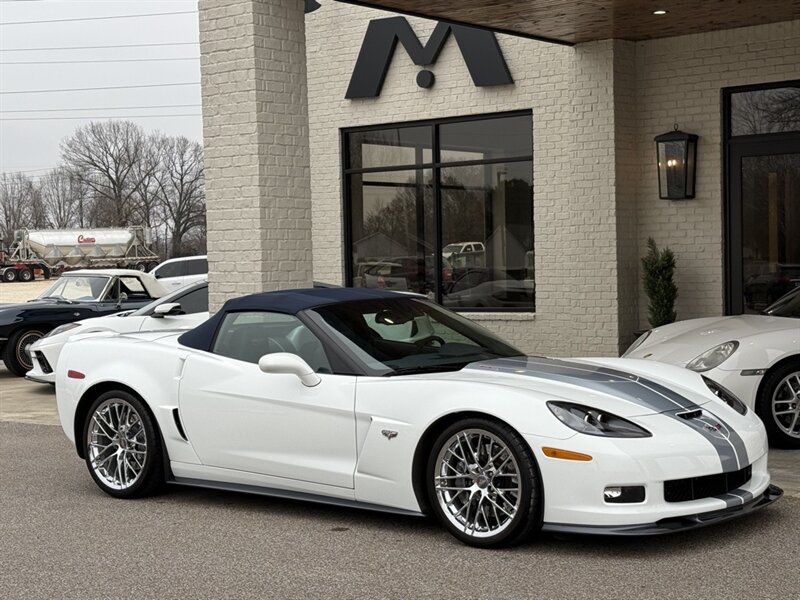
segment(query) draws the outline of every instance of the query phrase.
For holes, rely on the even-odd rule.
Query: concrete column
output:
[[[310,286],[312,277],[311,216],[304,6],[302,0],[199,0],[203,118],[207,207],[210,304],[213,312],[229,297],[263,291]]]

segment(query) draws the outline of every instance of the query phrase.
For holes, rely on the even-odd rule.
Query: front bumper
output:
[[[599,526],[550,523],[544,523],[542,529],[549,532],[560,533],[618,536],[642,536],[659,535],[695,529],[724,522],[747,515],[760,508],[770,505],[779,499],[783,494],[783,490],[775,485],[770,485],[761,495],[742,505],[728,507],[724,509],[715,511],[661,519],[656,522],[626,526]]]
[[[26,378],[34,382],[43,383],[55,384],[55,369],[63,343],[52,344],[42,343],[44,340],[39,340],[31,347],[31,356],[33,368],[26,373]]]

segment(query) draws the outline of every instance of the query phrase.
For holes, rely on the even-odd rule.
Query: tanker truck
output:
[[[139,225],[126,228],[110,229],[17,230],[14,235],[14,241],[7,251],[0,250],[0,280],[7,282],[33,280],[38,274],[48,279],[52,274],[67,270],[81,268],[131,268],[147,272],[158,264],[160,258],[147,246],[151,242],[149,230]]]

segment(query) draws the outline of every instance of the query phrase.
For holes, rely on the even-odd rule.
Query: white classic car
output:
[[[201,281],[165,296],[138,309],[125,311],[102,317],[98,317],[64,324],[54,329],[32,344],[30,350],[33,368],[25,374],[27,379],[42,383],[55,383],[55,372],[61,351],[65,343],[73,336],[101,331],[124,333],[141,331],[191,329],[208,319],[208,285],[206,281]]]
[[[761,417],[765,424],[771,444],[781,447],[800,448],[800,288],[797,288],[764,310],[761,315],[745,315],[694,319],[659,327],[645,333],[622,356],[632,358],[640,358],[682,366],[705,375],[733,392]]]
[[[690,529],[744,515],[777,499],[783,492],[769,482],[766,433],[759,417],[714,382],[688,370],[648,361],[617,359],[558,360],[526,356],[476,324],[425,299],[383,290],[338,288],[272,292],[230,300],[210,320],[185,333],[94,334],[66,343],[58,365],[56,392],[61,424],[98,486],[112,497],[133,498],[156,492],[165,482],[248,492],[414,515],[432,513],[459,541],[489,548],[519,542],[541,530],[641,536]]]

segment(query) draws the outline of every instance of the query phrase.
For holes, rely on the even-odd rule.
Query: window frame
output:
[[[431,170],[433,174],[432,181],[435,222],[434,227],[434,242],[439,251],[435,253],[435,303],[443,307],[444,289],[441,275],[444,265],[442,254],[443,240],[441,170],[449,168],[524,162],[531,162],[531,202],[533,202],[533,184],[535,180],[533,172],[534,140],[531,128],[531,154],[508,156],[486,159],[458,161],[441,161],[440,126],[449,124],[515,117],[530,117],[533,126],[533,109],[518,110],[396,123],[386,123],[344,128],[340,129],[340,163],[342,167],[342,225],[344,281],[347,287],[352,287],[355,275],[353,256],[352,214],[352,195],[351,180],[353,175],[402,171],[420,171]],[[350,134],[386,129],[401,129],[428,126],[432,128],[431,162],[361,168],[352,168],[350,164],[349,138]],[[532,307],[453,308],[456,312],[519,313],[535,313],[535,295]],[[531,230],[535,226],[532,219]]]

